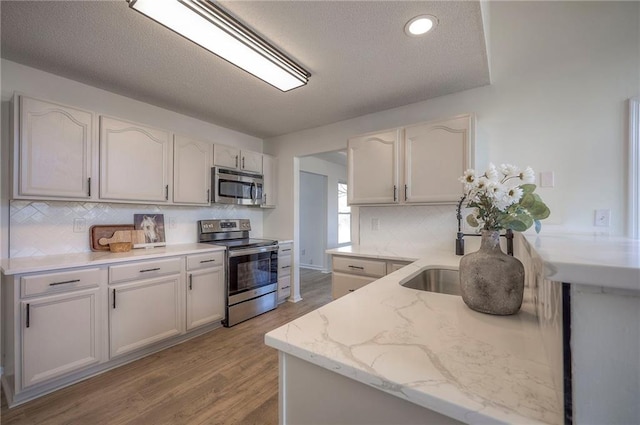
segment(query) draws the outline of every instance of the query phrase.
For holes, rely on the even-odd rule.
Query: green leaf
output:
[[[521,214],[504,221],[503,224],[504,228],[514,230],[512,231],[517,231],[521,232],[526,230],[533,225],[534,221],[528,214]]]
[[[536,194],[528,193],[523,195],[519,202],[520,205],[525,208],[528,209],[535,204],[536,200],[535,196],[537,196]]]
[[[534,203],[529,207],[527,209],[532,218],[537,220],[541,220],[549,217],[550,211],[546,204],[540,200]]]
[[[536,185],[534,184],[522,184],[524,185],[520,185],[520,187],[523,191],[523,195],[525,195],[530,194],[534,192],[536,188]]]
[[[466,218],[467,223],[472,227],[474,227],[474,228],[479,226],[479,224],[474,215],[473,214],[469,214]]]

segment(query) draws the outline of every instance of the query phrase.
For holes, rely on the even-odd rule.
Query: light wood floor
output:
[[[305,269],[300,269],[302,302],[281,304],[277,309],[230,328],[220,328],[194,339],[11,409],[7,409],[6,400],[2,399],[0,422],[4,425],[25,424],[72,424],[76,425],[129,424],[143,425],[148,424],[278,424],[278,366],[277,351],[264,345],[264,334],[330,301],[331,274]]]

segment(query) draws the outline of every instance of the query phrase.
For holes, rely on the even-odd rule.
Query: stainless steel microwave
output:
[[[213,199],[214,203],[234,204],[245,205],[261,205],[263,200],[263,175],[249,172],[213,167],[212,170],[212,186],[214,194]]]

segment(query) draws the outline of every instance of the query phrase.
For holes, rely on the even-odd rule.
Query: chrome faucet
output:
[[[462,214],[461,212],[462,204],[466,198],[465,194],[460,200],[457,206],[456,214],[457,222],[457,235],[455,243],[455,254],[460,256],[464,255],[464,236],[482,236],[476,233],[468,234],[462,232]],[[513,256],[513,232],[511,229],[507,229],[505,234],[499,236],[505,237],[507,241],[507,254]]]

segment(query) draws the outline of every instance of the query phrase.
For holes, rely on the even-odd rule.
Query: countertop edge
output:
[[[35,257],[25,257],[4,259],[0,260],[0,272],[6,276],[28,273],[33,273],[83,267],[100,266],[108,264],[155,259],[168,257],[220,251],[224,251],[226,247],[217,245],[192,243],[193,244],[179,244],[153,248],[137,248],[127,252],[119,253],[114,253],[107,251],[90,252],[41,256]]]

